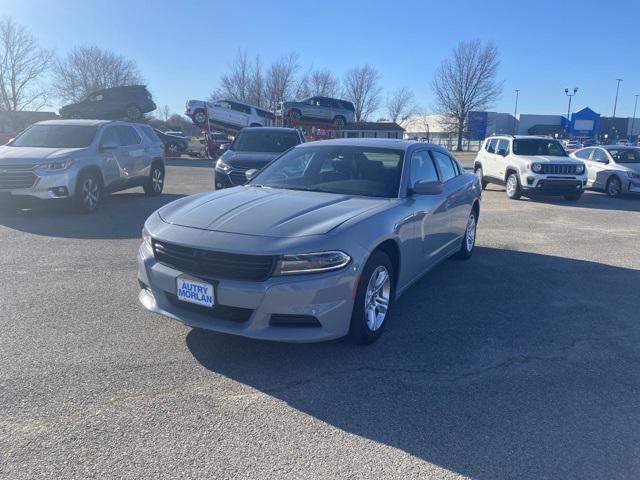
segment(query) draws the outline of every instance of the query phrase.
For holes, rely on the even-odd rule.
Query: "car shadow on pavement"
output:
[[[159,208],[185,195],[165,194],[155,197],[149,197],[137,192],[122,192],[108,196],[93,214],[76,213],[68,202],[21,202],[13,199],[11,209],[0,210],[0,225],[9,228],[37,235],[53,237],[87,239],[127,239],[140,238],[142,226],[149,215]]]
[[[209,159],[200,159],[184,158],[186,159],[178,158],[173,158],[171,159],[167,159],[165,163],[167,166],[174,167],[194,167],[214,169],[215,160]]]
[[[640,469],[640,374],[640,297],[636,294],[640,281],[640,271],[578,260],[492,248],[478,248],[470,262],[448,261],[429,273],[397,302],[384,336],[375,344],[362,348],[341,340],[322,344],[284,344],[254,341],[200,330],[190,330],[186,342],[194,357],[208,370],[240,382],[342,431],[392,447],[453,472],[477,479],[519,478],[632,478]]]

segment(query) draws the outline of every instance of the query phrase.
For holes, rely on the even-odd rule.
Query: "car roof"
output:
[[[390,139],[362,138],[348,138],[344,139],[335,139],[315,141],[302,144],[295,148],[305,148],[315,146],[358,146],[372,148],[383,148],[401,150],[406,150],[415,145],[426,146],[440,150],[444,149],[437,145],[412,140]]]
[[[88,126],[99,126],[107,124],[113,124],[132,125],[136,124],[134,122],[130,122],[114,120],[85,119],[84,119],[62,119],[58,120],[48,120],[35,123],[38,125],[65,125]],[[142,125],[147,125],[145,124],[139,124]]]
[[[293,128],[281,127],[245,127],[239,132],[248,131],[262,133],[296,133],[297,129]]]

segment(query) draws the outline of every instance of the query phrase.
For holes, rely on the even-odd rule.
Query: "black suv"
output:
[[[150,93],[144,85],[134,85],[111,88],[94,92],[84,100],[80,102],[63,106],[60,110],[60,115],[64,118],[116,119],[125,118],[135,121],[141,119],[143,114],[156,110],[156,105],[153,101]]]
[[[164,146],[166,154],[170,156],[175,156],[188,150],[188,143],[185,137],[181,137],[174,135],[167,134],[155,128],[154,131]]]
[[[215,190],[239,185],[243,185],[247,181],[246,172],[253,169],[261,169],[274,159],[289,149],[305,141],[300,130],[291,128],[261,127],[248,127],[241,130],[228,148],[216,163],[215,170]]]

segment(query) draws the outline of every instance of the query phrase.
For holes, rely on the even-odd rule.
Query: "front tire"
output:
[[[606,187],[606,191],[609,196],[613,198],[619,197],[622,191],[622,187],[620,179],[614,175],[608,181]]]
[[[77,182],[74,202],[77,210],[82,213],[92,213],[96,211],[102,199],[102,185],[101,181],[95,173],[89,172],[80,174]]]
[[[147,196],[157,196],[161,194],[163,190],[164,182],[164,170],[161,166],[157,164],[153,164],[151,168],[150,175],[146,182],[143,186],[144,191]]]
[[[474,172],[476,176],[480,181],[482,190],[485,190],[488,184],[484,177],[482,167],[477,167]]]
[[[513,200],[517,200],[521,198],[521,188],[517,174],[512,173],[507,177],[506,188],[506,192],[509,199]]]
[[[194,120],[196,124],[201,125],[205,124],[207,119],[207,118],[206,114],[204,110],[200,109],[195,112],[193,116],[193,120]]]
[[[370,344],[379,338],[383,332],[386,325],[389,312],[395,293],[395,273],[391,262],[387,254],[381,251],[375,251],[367,262],[360,278],[350,325],[349,336],[354,343],[361,344]]]

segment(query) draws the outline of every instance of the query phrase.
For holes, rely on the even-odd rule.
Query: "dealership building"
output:
[[[549,136],[559,138],[596,139],[606,143],[624,139],[636,140],[640,134],[640,119],[621,117],[605,117],[586,106],[568,117],[561,115],[521,114],[516,116],[506,113],[477,111],[469,113],[465,135],[465,139],[469,142],[476,142],[484,140],[487,136],[502,134],[535,135]],[[440,139],[450,138],[455,131],[455,127],[443,117],[438,115],[412,117],[402,124],[406,131],[405,138],[427,138],[438,143]]]

